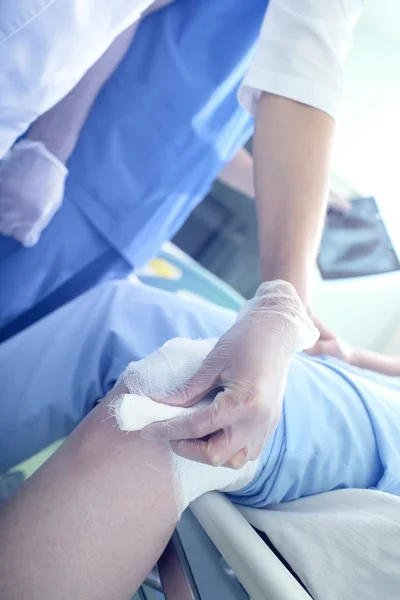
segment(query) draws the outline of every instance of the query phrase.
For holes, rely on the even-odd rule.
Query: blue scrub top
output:
[[[267,0],[200,0],[176,0],[172,4],[152,15],[141,24],[126,56],[97,98],[68,166],[70,170],[63,206],[43,233],[36,247],[26,249],[14,240],[0,236],[0,278],[5,292],[0,297],[0,342],[8,338],[100,282],[109,279],[126,277],[133,267],[142,265],[155,255],[163,242],[173,236],[193,209],[207,193],[218,172],[251,135],[253,124],[251,117],[237,103],[237,90],[249,64],[266,8]]]
[[[249,139],[253,128],[253,119],[237,103],[237,90],[247,70],[267,5],[267,0],[224,0],[220,3],[213,0],[178,0],[146,19],[140,27],[126,56],[99,96],[85,126],[78,145],[69,163],[70,175],[67,182],[66,197],[82,210],[99,232],[133,266],[140,266],[156,253],[160,245],[176,233],[196,205],[203,199],[220,170]]]

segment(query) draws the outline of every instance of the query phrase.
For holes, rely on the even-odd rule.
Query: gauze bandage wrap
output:
[[[129,392],[119,396],[110,403],[109,410],[111,415],[115,416],[119,428],[125,431],[138,431],[151,423],[162,421],[193,413],[210,403],[211,399],[202,401],[190,408],[173,407],[155,402],[149,398],[154,394],[164,393],[177,386],[182,386],[198,369],[207,355],[215,344],[215,340],[204,340],[196,341],[177,338],[167,343],[145,359],[128,365],[121,378]],[[191,501],[210,490],[236,491],[251,481],[257,472],[258,465],[257,461],[250,462],[243,468],[237,471],[221,467],[213,467],[184,459],[171,452],[171,467],[175,485],[178,507],[182,511]]]
[[[204,401],[189,409],[161,404],[150,400],[149,396],[153,396],[166,393],[178,386],[183,385],[196,372],[207,355],[215,345],[215,340],[202,340],[196,341],[179,338],[170,341],[143,360],[131,363],[127,367],[121,377],[130,394],[121,396],[115,400],[113,404],[118,425],[123,431],[138,431],[152,423],[166,420],[194,412],[209,402]]]
[[[167,404],[183,406],[192,406],[210,390],[219,386],[220,390],[212,404],[188,416],[180,417],[169,422],[156,423],[146,428],[141,435],[147,439],[162,439],[169,440],[173,449],[180,455],[190,459],[215,464],[229,464],[236,468],[258,457],[267,440],[272,436],[281,417],[282,403],[288,370],[294,353],[314,345],[319,335],[294,287],[289,282],[275,281],[262,284],[254,298],[245,304],[236,322],[218,341],[193,377],[183,385],[179,386],[156,399]],[[216,433],[210,440],[198,440]]]
[[[68,174],[67,168],[52,154],[47,150],[43,143],[29,140],[21,140],[8,152],[0,163],[0,234],[13,237],[27,247],[35,245],[38,241],[42,232],[47,226],[61,205],[63,199],[65,180]]]

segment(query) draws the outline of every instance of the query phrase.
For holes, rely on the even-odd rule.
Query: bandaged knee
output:
[[[119,428],[123,431],[138,431],[155,422],[164,421],[191,414],[205,406],[212,398],[206,398],[190,408],[185,408],[166,405],[152,400],[150,396],[164,394],[177,387],[184,385],[198,369],[215,344],[216,340],[192,340],[177,338],[170,341],[143,360],[129,364],[120,378],[129,392],[114,399],[109,406],[109,413],[115,417]],[[216,490],[230,492],[237,491],[252,481],[258,472],[259,461],[250,461],[241,469],[237,470],[200,464],[181,457],[169,450],[171,467],[179,512],[185,508],[194,500],[206,492]]]

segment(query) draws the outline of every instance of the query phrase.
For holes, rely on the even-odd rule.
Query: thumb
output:
[[[160,393],[150,395],[151,399],[157,402],[173,406],[186,407],[191,407],[201,400],[216,386],[219,379],[220,371],[219,366],[211,361],[212,354],[207,358],[196,373],[189,378],[186,383]]]

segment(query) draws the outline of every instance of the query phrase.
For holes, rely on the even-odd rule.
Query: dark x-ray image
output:
[[[325,228],[323,234],[318,260],[318,264],[322,278],[326,280],[356,277],[392,272],[400,269],[400,264],[382,219],[375,198],[358,198],[352,201],[350,212],[342,212],[332,209],[328,211]]]

